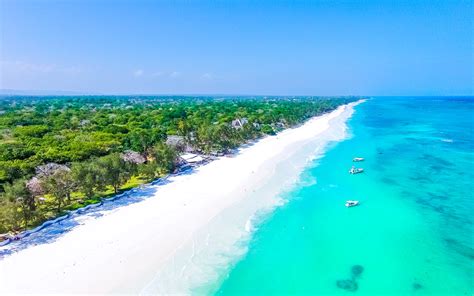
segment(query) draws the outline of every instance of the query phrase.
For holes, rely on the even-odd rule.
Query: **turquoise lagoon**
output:
[[[400,98],[372,98],[358,107],[348,123],[351,136],[345,140],[331,145],[323,157],[312,162],[302,174],[299,182],[283,196],[288,202],[263,218],[248,243],[248,251],[214,284],[212,293],[219,295],[260,295],[283,294],[339,295],[470,295],[474,292],[473,194],[474,168],[474,98],[452,98],[448,97]],[[348,171],[353,164],[351,160],[355,156],[365,157],[365,161],[358,164],[367,170],[362,174],[349,176]],[[344,203],[348,198],[362,201],[359,207],[345,208]]]

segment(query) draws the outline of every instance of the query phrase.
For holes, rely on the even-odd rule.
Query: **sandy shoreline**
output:
[[[54,242],[31,247],[0,260],[0,294],[36,293],[41,294],[100,293],[143,294],[154,293],[186,293],[188,288],[207,278],[218,276],[212,270],[211,263],[205,261],[216,257],[219,248],[230,248],[252,230],[249,218],[263,209],[271,207],[276,201],[275,196],[296,180],[308,158],[322,152],[327,142],[341,140],[345,135],[345,121],[352,115],[354,102],[325,115],[311,119],[300,127],[284,131],[278,135],[264,138],[233,157],[224,157],[200,168],[193,174],[173,177],[171,183],[156,187],[154,195],[141,202],[122,207],[106,213],[102,217],[81,221],[81,225],[60,237]],[[215,264],[227,263],[214,260]]]

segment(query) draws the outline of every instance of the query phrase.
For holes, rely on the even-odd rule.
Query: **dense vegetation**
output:
[[[246,98],[224,99],[212,98],[148,97],[0,97],[0,232],[17,231],[35,225],[64,211],[100,201],[102,197],[153,179],[177,169],[179,152],[186,149],[205,154],[227,153],[243,143],[300,123],[311,117],[331,110],[354,98]],[[178,139],[177,143],[169,142],[171,138]]]

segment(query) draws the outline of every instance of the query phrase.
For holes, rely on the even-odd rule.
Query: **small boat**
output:
[[[351,207],[359,205],[359,201],[355,200],[347,200],[345,204],[346,207]]]
[[[358,168],[352,167],[349,171],[350,174],[356,174],[361,173],[365,170],[362,168]]]
[[[360,157],[355,157],[354,159],[353,157],[353,162],[359,162],[364,161],[364,158]]]

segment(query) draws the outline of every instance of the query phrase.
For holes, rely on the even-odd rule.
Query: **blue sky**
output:
[[[473,95],[473,9],[471,1],[194,1],[81,1],[77,0],[49,1],[20,1],[0,0],[1,62],[0,88],[26,90],[63,90],[87,93],[146,94],[264,94],[287,95]]]

